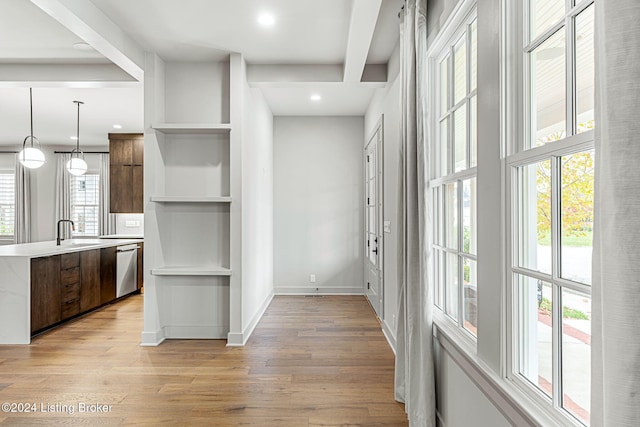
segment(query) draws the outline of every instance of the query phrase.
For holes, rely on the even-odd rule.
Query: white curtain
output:
[[[18,160],[18,154],[16,154],[15,161],[15,243],[31,243],[30,223],[31,225],[30,199],[31,195],[30,186],[30,169],[24,167]]]
[[[115,215],[110,214],[110,208],[109,204],[110,196],[109,190],[110,186],[109,181],[109,154],[100,154],[99,185],[99,235],[106,235],[113,234],[115,230]]]
[[[426,0],[407,0],[400,15],[400,37],[402,97],[401,131],[402,151],[401,190],[399,194],[400,224],[398,269],[399,297],[397,336],[397,349],[395,375],[395,399],[404,402],[411,427],[436,426],[435,385],[433,358],[432,312],[431,285],[427,271],[431,255],[429,237],[425,231],[430,230],[431,218],[427,204],[432,199],[426,195],[426,177],[429,173],[426,159],[425,122],[426,105],[424,79],[416,76],[426,76]]]
[[[70,175],[66,168],[66,163],[70,160],[71,156],[69,153],[58,153],[56,156],[56,175],[55,179],[56,199],[56,214],[55,218],[56,226],[59,219],[71,219],[71,205],[70,182]],[[60,237],[66,239],[71,237],[71,228],[69,223],[62,224]]]
[[[596,28],[596,73],[595,198],[592,309],[592,363],[591,426],[640,426],[640,302],[640,166],[640,122],[638,115],[640,92],[640,3],[636,0],[597,0],[595,4]]]

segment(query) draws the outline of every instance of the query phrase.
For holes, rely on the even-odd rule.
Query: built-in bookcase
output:
[[[146,247],[152,246],[149,269],[151,286],[145,285],[145,331],[143,335],[143,345],[154,345],[165,339],[212,338],[226,338],[230,328],[230,286],[233,273],[231,267],[231,215],[233,200],[231,189],[231,138],[232,126],[228,123],[229,87],[228,76],[229,64],[201,64],[197,63],[165,64],[157,62],[156,76],[161,79],[155,83],[156,121],[150,121],[147,133],[150,149],[144,160],[151,161],[145,169],[145,194],[149,194],[145,216],[149,218],[145,231]],[[147,310],[153,311],[154,315],[147,315]]]

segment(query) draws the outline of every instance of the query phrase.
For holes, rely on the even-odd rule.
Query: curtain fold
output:
[[[18,153],[15,157],[15,235],[14,239],[16,244],[31,242],[30,223],[31,225],[30,199],[31,197],[30,184],[30,170],[22,165],[18,159]]]
[[[640,49],[640,3],[636,0],[597,0],[595,4],[596,30],[596,74],[595,195],[592,307],[592,357],[591,426],[640,426],[640,339],[638,334],[640,293],[640,194],[638,187],[640,176],[638,165],[640,157],[640,121],[637,116],[637,108],[640,95],[640,58],[637,53]]]
[[[426,105],[425,80],[416,76],[426,76],[426,0],[407,0],[400,15],[401,93],[402,98],[401,113],[401,186],[399,194],[399,219],[398,281],[399,287],[398,302],[397,349],[395,373],[395,395],[397,400],[405,403],[405,409],[408,415],[410,426],[436,426],[435,387],[433,353],[431,284],[428,278],[427,270],[431,256],[428,231],[430,230],[431,218],[425,178],[429,173],[426,158],[425,123]]]
[[[99,235],[106,235],[113,234],[115,230],[115,215],[110,213],[110,209],[109,202],[110,198],[109,165],[109,154],[100,154],[99,183]]]
[[[61,219],[71,219],[71,205],[70,182],[70,175],[66,169],[66,163],[71,159],[71,154],[67,153],[58,153],[56,156],[56,168],[55,187],[56,191],[55,204],[55,222],[54,226],[57,226],[57,221]],[[69,223],[62,224],[60,237],[66,239],[71,237],[71,228]],[[54,228],[54,233],[58,230]]]

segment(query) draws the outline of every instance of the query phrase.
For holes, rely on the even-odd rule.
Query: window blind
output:
[[[15,233],[15,176],[13,172],[0,172],[0,238],[13,237]]]
[[[99,174],[85,174],[85,175],[72,177],[71,182],[71,218],[75,224],[75,231],[71,233],[75,236],[98,236],[99,232]]]

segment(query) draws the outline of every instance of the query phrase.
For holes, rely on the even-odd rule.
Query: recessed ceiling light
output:
[[[122,127],[122,125],[116,124],[114,124],[113,127],[115,129],[121,129]]]
[[[71,136],[70,139],[73,140],[77,140],[77,136]]]
[[[310,100],[312,101],[316,101],[316,102],[321,100],[321,96],[318,94],[313,94],[310,96]]]
[[[275,22],[275,18],[272,14],[268,13],[263,13],[258,16],[258,23],[264,27],[268,27],[273,26]]]
[[[73,44],[73,48],[77,50],[86,51],[91,51],[95,50],[92,46],[85,42],[78,42]]]

